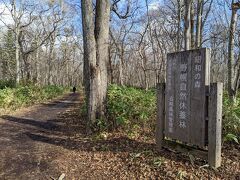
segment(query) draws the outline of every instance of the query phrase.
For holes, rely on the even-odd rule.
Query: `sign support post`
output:
[[[163,145],[164,135],[164,131],[165,113],[165,83],[159,83],[161,84],[157,84],[157,120],[156,124],[157,128],[156,133],[156,141],[157,147],[159,150],[162,149]]]
[[[210,88],[209,107],[209,112],[208,131],[208,159],[209,165],[216,168],[220,166],[221,164],[221,143],[222,115],[222,103],[223,87],[223,83],[211,83]]]

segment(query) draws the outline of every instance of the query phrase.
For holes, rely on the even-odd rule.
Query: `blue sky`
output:
[[[71,6],[75,8],[77,12],[79,12],[80,13],[73,17],[73,21],[75,22],[75,26],[81,29],[81,7],[80,9],[81,5],[80,0],[65,0],[65,4],[66,3]],[[156,9],[162,2],[162,0],[147,0],[147,1],[149,5],[149,9]],[[132,0],[132,2],[133,2],[137,1],[141,12],[146,12],[146,0]],[[126,4],[126,0],[121,0],[119,4],[119,10],[123,10],[123,12],[124,12]],[[142,15],[144,14],[140,14],[138,15]],[[135,7],[131,8],[132,9]]]
[[[81,22],[81,7],[80,9],[81,0],[64,0],[64,1],[67,5],[67,6],[71,7],[74,12],[71,12],[72,18],[71,22],[68,23],[73,23],[76,29],[77,29],[81,32],[82,27]],[[218,14],[217,10],[218,11],[224,12],[224,9],[228,11],[227,12],[226,14],[222,13],[219,18],[223,21],[229,20],[230,12],[229,8],[227,5],[226,0],[214,0],[214,4],[212,9],[216,16]],[[135,16],[143,16],[146,12],[146,0],[132,0],[132,2],[137,2],[139,6],[139,10],[137,15]],[[169,1],[167,0],[147,0],[147,1],[149,5],[149,10],[156,10],[158,7],[163,5],[164,3],[164,1]],[[4,21],[6,21],[10,23],[12,20],[9,15],[9,11],[7,10],[5,10],[6,15],[4,19]],[[128,0],[121,0],[119,4],[119,10],[124,9],[124,5],[126,5],[126,1]],[[9,0],[0,0],[0,12],[4,5],[3,2],[9,2]],[[20,0],[17,0],[17,2],[20,2]],[[40,0],[42,1],[48,1],[46,0]],[[38,2],[39,0],[34,0]],[[132,10],[134,8],[133,6]],[[1,22],[0,25],[2,25]],[[60,0],[55,0],[58,1]],[[23,1],[25,0],[21,0]]]

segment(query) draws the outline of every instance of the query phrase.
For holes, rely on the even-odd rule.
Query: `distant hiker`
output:
[[[73,93],[77,92],[76,91],[76,87],[74,85],[73,89]]]

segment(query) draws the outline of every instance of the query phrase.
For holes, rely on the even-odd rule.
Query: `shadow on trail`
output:
[[[71,109],[78,108],[79,100],[79,93],[69,94],[58,100],[49,103],[45,103],[24,109],[15,115],[4,115],[0,117],[0,179],[49,179],[49,174],[57,178],[61,173],[54,163],[48,160],[48,158],[52,159],[56,159],[59,153],[60,153],[58,149],[48,145],[49,144],[38,143],[27,136],[27,133],[41,133],[44,135],[64,135],[64,126],[59,118],[59,114],[63,113],[69,108]]]
[[[40,141],[40,142],[52,144],[58,146],[64,147],[64,148],[72,150],[85,151],[89,152],[90,151],[101,151],[122,152],[128,152],[132,153],[133,152],[137,152],[138,150],[149,149],[149,148],[154,149],[156,145],[136,141],[128,138],[126,137],[121,137],[115,138],[108,140],[100,140],[92,141],[88,139],[84,138],[81,139],[77,138],[75,140],[71,138],[71,139],[67,138],[55,137],[54,138],[38,134],[31,133],[29,132],[24,133],[30,138],[35,141]]]
[[[25,129],[24,135],[33,141],[53,145],[58,147],[62,147],[69,150],[91,152],[112,152],[116,154],[120,152],[137,153],[147,151],[153,152],[156,156],[160,155],[164,157],[172,159],[173,153],[167,151],[163,151],[159,154],[156,150],[155,144],[151,143],[147,143],[142,141],[137,141],[129,138],[125,136],[113,138],[106,140],[92,140],[86,133],[86,123],[84,119],[77,114],[73,115],[70,113],[66,113],[66,116],[61,118],[49,119],[46,121],[39,119],[21,118],[10,116],[2,116],[3,119],[10,121],[15,123],[22,124]],[[75,107],[75,110],[80,107],[75,105],[78,103],[73,100],[61,100],[46,104],[43,105],[50,108],[57,109],[63,107]],[[72,98],[75,99],[75,95],[73,93]],[[181,158],[178,159],[181,161],[186,161]],[[33,130],[30,126],[36,127]],[[174,158],[176,161],[176,156]]]
[[[65,100],[67,99],[64,98],[60,99],[61,100],[56,100],[49,103],[44,103],[41,105],[51,108],[66,108],[76,106],[76,104],[80,103],[77,100],[79,97],[80,96],[79,93],[72,93],[68,95],[70,99]]]
[[[6,115],[1,117],[2,119],[19,124],[20,124],[24,132],[23,134],[32,140],[53,145],[62,147],[66,149],[73,150],[88,151],[101,151],[124,152],[128,152],[130,153],[139,151],[145,149],[154,149],[154,144],[150,144],[136,141],[130,139],[126,137],[115,138],[108,140],[101,140],[95,141],[90,139],[86,133],[86,123],[84,119],[77,114],[73,115],[67,113],[67,116],[63,118],[57,118],[45,120],[40,119],[35,119],[23,117],[18,117],[10,116]],[[63,107],[76,107],[81,108],[78,106],[76,106],[77,102],[73,100],[59,100],[52,103],[44,104],[45,106],[56,109]],[[74,138],[77,133],[81,138]],[[76,95],[73,94],[72,97],[74,100]],[[36,112],[30,112],[33,114]]]
[[[58,131],[60,128],[60,126],[53,122],[49,121],[45,121],[37,120],[26,118],[21,118],[5,115],[6,116],[1,116],[2,119],[25,125],[29,125],[48,130]]]
[[[14,133],[15,134],[14,141],[20,145],[14,148],[17,152],[19,147],[23,147],[21,152],[29,152],[29,157],[25,156],[25,163],[28,163],[27,159],[34,159],[34,152],[41,160],[41,156],[48,157],[48,153],[56,154],[60,148],[77,152],[86,152],[90,158],[92,153],[97,153],[106,152],[113,153],[124,161],[133,153],[151,152],[155,158],[159,156],[181,162],[185,162],[189,160],[168,151],[157,152],[155,148],[155,144],[131,139],[125,136],[112,137],[106,140],[103,139],[99,140],[95,140],[86,134],[86,120],[82,117],[80,117],[79,112],[81,105],[78,99],[80,97],[76,94],[72,94],[67,98],[58,100],[41,106],[34,111],[29,112],[26,116],[21,117],[9,116],[0,117],[10,123],[13,123],[18,126]],[[47,167],[47,165],[53,169],[52,164],[42,160],[43,164],[42,168]],[[13,133],[9,125],[6,134],[13,134]],[[60,112],[65,112],[63,111],[69,107],[71,110],[60,114],[62,115],[56,115]],[[41,149],[44,152],[39,153],[37,149]],[[127,154],[125,155],[118,155],[120,153]],[[22,140],[18,142],[19,138],[20,136]],[[37,159],[33,162],[36,164]],[[11,172],[18,172],[14,170]],[[22,160],[18,163],[21,164]],[[26,142],[28,143],[22,146]]]
[[[55,137],[51,137],[46,135],[35,133],[28,132],[24,134],[31,139],[35,141],[49,144],[65,148],[70,150],[79,151],[98,153],[105,152],[111,152],[115,154],[122,153],[126,153],[130,156],[135,154],[142,153],[140,154],[150,153],[152,157],[163,157],[163,158],[183,163],[190,162],[189,157],[183,155],[179,153],[174,153],[166,149],[159,152],[156,149],[156,145],[153,143],[148,143],[135,140],[122,136],[123,137],[112,138],[108,140],[92,140],[86,137],[86,138],[80,137],[82,138],[78,138],[72,139],[74,138]],[[195,161],[195,164],[202,165],[206,162],[199,159],[199,161]],[[121,157],[124,161],[129,156],[125,157]],[[152,162],[143,162],[142,163],[152,164]]]

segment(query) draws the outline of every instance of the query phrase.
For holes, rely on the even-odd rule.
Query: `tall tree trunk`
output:
[[[15,56],[16,60],[16,84],[18,85],[20,82],[20,58],[19,60],[20,54],[20,48],[18,40],[19,36],[18,38],[19,34],[19,30],[17,28],[16,35],[16,44],[15,42],[16,46]]]
[[[194,12],[194,4],[193,0],[190,4],[190,9],[191,7],[190,14],[190,19],[191,29],[190,27],[191,35],[191,49],[194,49],[195,45],[194,40],[194,22],[195,24],[194,19],[194,15],[195,17]]]
[[[121,87],[124,83],[123,82],[123,59],[121,55],[119,61],[118,67],[119,65],[119,72],[118,83]]]
[[[190,20],[191,18],[190,16],[191,12],[190,14],[191,8],[191,1],[193,0],[184,0],[185,11],[184,24],[184,36],[185,46],[185,50],[189,50],[191,46],[191,24]]]
[[[110,4],[109,0],[96,0],[96,8],[95,25],[94,27],[93,16],[92,0],[82,0],[82,16],[83,26],[84,48],[84,82],[86,94],[87,102],[87,106],[88,122],[90,126],[95,124],[97,118],[104,118],[106,111],[106,105],[107,83],[107,73],[108,51],[108,42],[109,26],[110,8]]]
[[[39,56],[39,52],[40,54],[39,47],[36,51],[35,61],[36,63],[36,84],[38,85],[42,84],[40,82],[40,69]],[[37,47],[38,45],[38,39],[37,41]]]
[[[236,93],[238,89],[240,84],[240,53],[239,51],[237,65],[236,66],[236,70],[234,71],[236,71],[234,80],[233,84],[234,82],[234,89],[236,89]]]
[[[178,23],[177,38],[177,51],[180,51],[182,46],[181,45],[181,19],[182,21],[181,12],[181,6],[182,8],[181,3],[182,5],[181,0],[179,0],[177,1],[178,15]]]
[[[1,62],[0,60],[0,79],[3,79],[4,78],[3,73],[3,61]],[[0,50],[0,58],[2,61],[3,57],[3,52],[1,48]]]
[[[28,82],[29,84],[31,80],[31,66],[29,60],[29,55],[28,54],[24,54],[23,52],[22,57],[24,64],[25,78],[25,82],[24,82],[27,86]]]
[[[109,60],[108,65],[108,81],[110,84],[113,83],[113,74],[112,59],[111,52],[111,48],[109,45],[108,50],[108,57],[109,55],[108,62]]]
[[[196,33],[195,37],[196,35],[195,46],[196,48],[200,48],[201,46],[201,38],[202,40],[201,36],[202,22],[202,18],[203,4],[203,0],[198,0],[197,5],[197,14],[196,29]]]
[[[234,34],[236,29],[237,17],[237,12],[238,8],[234,6],[234,1],[232,1],[232,12],[230,26],[229,33],[229,37],[228,54],[228,92],[230,100],[234,103],[236,99],[236,95],[237,89],[235,89],[234,84],[234,75],[235,77],[234,68]]]
[[[110,1],[108,0],[97,0],[96,4],[96,8],[95,29],[95,35],[97,51],[96,50],[97,56],[96,55],[97,61],[97,65],[99,69],[100,80],[98,88],[99,88],[99,93],[98,110],[97,115],[98,113],[100,118],[105,118],[106,108],[106,98],[107,94],[108,78],[107,63],[108,65],[108,54],[109,34],[109,30],[110,10]]]
[[[51,38],[50,36],[50,43],[49,56],[47,61],[48,65],[48,73],[47,71],[48,75],[48,85],[54,84],[53,83],[53,78],[52,69],[53,63],[52,65],[53,61],[53,57],[55,40],[56,39],[54,34]]]
[[[14,20],[15,28],[14,26],[15,31],[14,29],[15,35],[15,44],[16,48],[15,51],[16,67],[16,84],[17,86],[20,82],[20,60],[19,62],[20,50],[19,39],[20,33],[19,24],[18,20],[19,22],[17,15],[16,4],[16,0],[12,0],[12,4],[14,16]]]
[[[97,89],[96,64],[96,44],[94,35],[94,31],[93,14],[92,1],[90,0],[82,0],[82,20],[83,30],[84,50],[84,82],[86,97],[88,119],[88,123],[90,124],[95,122],[96,118],[96,111],[97,107],[96,103]]]

